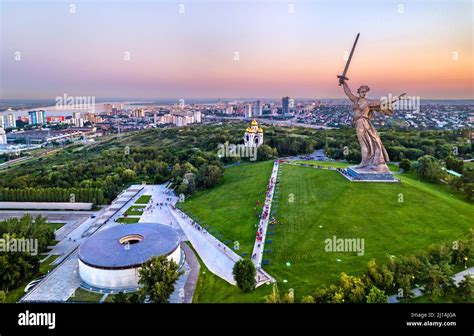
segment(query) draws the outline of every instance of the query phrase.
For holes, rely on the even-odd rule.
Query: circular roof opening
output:
[[[131,225],[119,225],[101,230],[85,240],[79,247],[78,256],[81,261],[86,264],[96,268],[117,268],[134,267],[142,264],[153,256],[168,255],[175,251],[179,247],[180,241],[180,237],[176,230],[169,226],[161,224],[151,223],[138,223]]]
[[[119,242],[123,245],[130,244],[135,244],[140,242],[143,240],[143,236],[142,236],[138,234],[131,234],[120,238]]]

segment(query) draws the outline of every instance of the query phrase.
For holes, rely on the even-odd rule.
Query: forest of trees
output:
[[[472,146],[469,140],[469,130],[429,131],[380,129],[379,133],[382,141],[387,150],[391,161],[397,162],[405,158],[411,160],[416,160],[425,155],[429,155],[439,159],[443,159],[450,155],[454,154],[465,159],[469,159],[473,158],[473,151]],[[327,155],[334,159],[344,159],[355,162],[360,161],[360,147],[358,143],[354,129],[348,127],[337,130],[329,131],[322,131],[329,133],[326,139],[320,139]]]
[[[464,167],[463,160],[453,159],[450,155],[444,160],[439,160],[434,157],[429,155],[426,155],[422,157],[409,168],[414,170],[417,175],[421,180],[434,183],[443,183],[448,185],[453,192],[462,194],[470,201],[474,201],[474,166]],[[446,169],[452,170],[462,174],[462,176],[456,176],[448,173]],[[444,162],[445,168],[443,165]]]
[[[46,158],[41,158],[34,164],[25,162],[11,169],[0,172],[0,187],[4,191],[0,196],[0,200],[26,201],[31,200],[52,200],[69,201],[71,190],[77,189],[76,201],[91,202],[98,205],[111,202],[124,188],[133,183],[162,183],[169,180],[173,182],[177,192],[189,195],[200,189],[210,188],[222,182],[224,166],[249,158],[218,157],[217,153],[220,143],[241,144],[246,124],[240,122],[215,125],[201,125],[177,128],[145,130],[115,138],[108,142],[90,146],[72,146]],[[356,162],[360,161],[360,150],[354,129],[349,127],[335,130],[317,130],[308,128],[264,126],[264,145],[258,148],[257,159],[261,161],[279,157],[313,153],[315,149],[323,149],[330,158]],[[451,155],[454,159],[446,163],[447,169],[459,170],[459,159],[472,158],[472,148],[465,130],[449,131],[426,131],[381,129],[379,132],[392,161],[399,161],[403,159],[417,160],[426,154],[440,161]],[[461,179],[457,184],[467,182]]]
[[[16,288],[39,272],[39,255],[33,255],[27,251],[22,251],[16,252],[0,250],[0,291],[7,293],[11,289]],[[46,251],[48,245],[50,245],[54,242],[55,236],[54,231],[51,225],[47,223],[46,218],[39,216],[34,219],[31,215],[27,215],[19,219],[17,218],[11,218],[0,222],[0,238],[5,241],[22,238],[29,239],[36,239],[38,246],[38,253]]]
[[[16,188],[12,189],[8,188],[0,188],[0,201],[9,202],[79,202],[92,203],[95,205],[99,205],[104,203],[104,196],[102,190],[95,188],[29,188]]]

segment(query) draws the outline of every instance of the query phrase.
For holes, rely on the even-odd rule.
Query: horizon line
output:
[[[339,98],[333,97],[293,97],[289,96],[277,97],[260,97],[256,98],[252,97],[189,97],[164,97],[146,98],[128,97],[124,98],[118,97],[98,97],[83,95],[71,95],[71,97],[93,97],[94,99],[107,100],[170,100],[174,100],[179,101],[180,99],[189,100],[254,100],[280,100],[284,97],[288,97],[293,99],[306,100],[318,100],[322,99],[343,100],[350,100],[346,97]],[[33,100],[42,100],[46,101],[50,100],[54,102],[55,98],[0,98],[0,101],[16,100],[20,101]],[[420,100],[474,100],[474,97],[470,98],[430,98],[432,97],[424,98],[420,98]]]

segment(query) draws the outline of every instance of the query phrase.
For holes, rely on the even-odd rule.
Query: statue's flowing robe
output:
[[[362,160],[360,166],[367,166],[371,165],[375,166],[388,163],[389,161],[389,157],[387,152],[381,141],[379,136],[376,130],[369,120],[373,117],[374,110],[392,116],[393,112],[390,108],[384,107],[380,101],[358,98],[354,103],[353,111],[354,110],[353,120],[356,128],[357,136],[361,149]]]

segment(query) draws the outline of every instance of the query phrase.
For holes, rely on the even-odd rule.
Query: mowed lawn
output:
[[[144,205],[133,205],[126,210],[125,214],[129,216],[140,216],[142,215],[144,210],[146,206]]]
[[[146,205],[148,204],[152,196],[150,195],[144,195],[140,196],[136,201],[135,204],[139,204]]]
[[[273,160],[259,163],[230,167],[225,169],[223,183],[209,190],[199,192],[180,204],[180,208],[195,219],[199,219],[204,227],[210,225],[209,231],[223,242],[227,241],[229,247],[234,248],[234,242],[239,242],[239,250],[235,252],[239,254],[246,253],[250,257],[255,239],[256,226],[260,220],[256,215],[260,215],[273,165]],[[255,211],[256,200],[260,200],[260,204]]]
[[[211,272],[210,272],[202,261],[197,253],[189,242],[188,243],[189,247],[193,250],[200,264],[200,271],[193,298],[193,303],[261,303],[265,302],[265,296],[270,294],[272,290],[272,286],[268,285],[263,285],[249,293],[244,293],[237,287],[228,283]]]
[[[327,161],[307,160],[294,160],[293,162],[297,164],[300,164],[312,166],[328,167],[337,168],[345,168],[349,166],[357,165],[359,164],[355,162],[333,161]],[[388,163],[387,165],[392,172],[396,172],[400,170],[397,164],[392,163]]]
[[[403,173],[402,183],[351,183],[337,172],[285,164],[280,167],[282,172],[279,187],[279,201],[275,217],[281,222],[274,230],[273,242],[265,247],[273,251],[263,258],[270,259],[270,265],[263,267],[277,279],[281,292],[293,287],[296,298],[312,293],[319,286],[323,286],[337,281],[341,272],[357,275],[364,271],[369,260],[374,258],[381,264],[389,261],[390,255],[397,256],[413,254],[417,251],[426,249],[431,244],[446,241],[450,242],[466,234],[473,226],[474,206],[455,197],[451,197],[444,187],[420,182]],[[341,238],[357,238],[365,240],[365,253],[362,257],[351,252],[343,253],[325,252],[325,239],[334,237]]]

